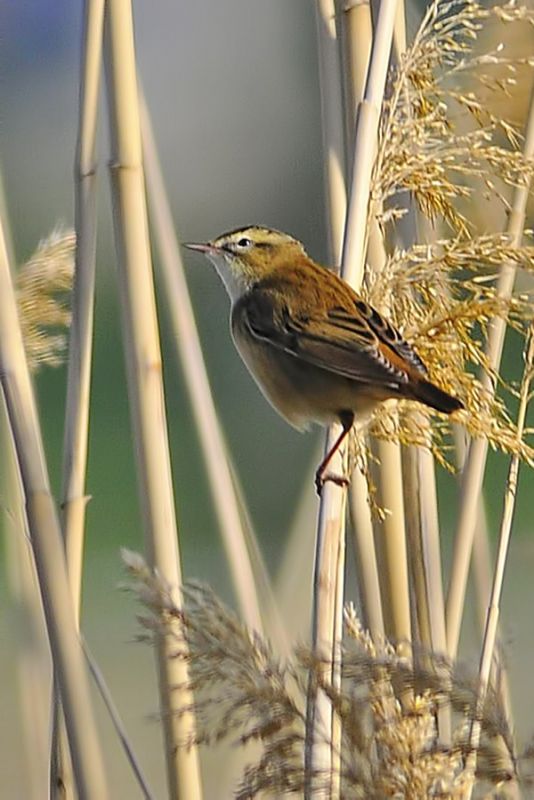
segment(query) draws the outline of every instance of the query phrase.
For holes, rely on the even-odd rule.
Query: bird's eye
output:
[[[236,244],[239,249],[249,249],[253,244],[252,240],[248,238],[244,237],[240,239],[239,239]]]

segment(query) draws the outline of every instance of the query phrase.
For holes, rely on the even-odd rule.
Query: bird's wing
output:
[[[417,355],[391,324],[355,294],[345,294],[343,305],[309,314],[302,311],[302,303],[291,303],[291,296],[258,287],[248,291],[235,305],[232,317],[246,328],[251,336],[328,371],[363,383],[395,389],[408,382],[415,372],[422,378],[426,371]]]
[[[346,308],[334,309],[330,315],[335,318],[339,325],[350,325],[355,316],[362,325],[363,320],[377,338],[382,354],[387,357],[387,351],[392,351],[395,357],[394,361],[398,363],[397,359],[404,363],[402,368],[418,372],[422,378],[427,375],[427,370],[425,365],[413,348],[403,337],[401,333],[382,315],[364,300],[354,294],[353,303],[355,310]]]

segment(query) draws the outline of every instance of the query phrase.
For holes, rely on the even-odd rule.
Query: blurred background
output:
[[[157,3],[134,3],[138,62],[154,127],[178,235],[183,240],[205,240],[234,227],[258,222],[286,230],[305,242],[310,253],[319,260],[326,260],[320,113],[314,7],[312,0],[209,0],[187,4],[161,0]],[[146,646],[132,642],[137,630],[135,599],[119,589],[123,576],[118,549],[143,550],[142,531],[136,493],[117,299],[107,167],[108,151],[105,110],[102,106],[100,141],[100,215],[92,409],[87,490],[92,497],[88,509],[82,628],[132,736],[133,743],[157,796],[164,796],[164,773],[158,724],[152,716],[157,709],[153,655]],[[76,132],[82,3],[65,0],[26,0],[2,5],[0,58],[2,103],[1,154],[6,197],[17,261],[21,264],[57,223],[73,224],[73,164]],[[277,417],[260,395],[234,351],[228,329],[228,301],[224,290],[208,263],[188,253],[186,268],[215,399],[253,523],[270,569],[276,569],[297,512],[309,520],[309,559],[313,548],[315,500],[310,477],[321,439],[318,432],[301,437]],[[182,377],[164,313],[161,333],[184,576],[208,581],[225,599],[232,600]],[[517,698],[529,683],[534,651],[528,607],[534,552],[528,494],[534,484],[524,469],[520,490],[515,542],[506,585],[504,631],[509,644],[513,691]],[[3,698],[0,725],[0,770],[3,798],[29,797],[31,782],[19,719],[19,692],[13,655],[20,623],[10,606],[4,547],[2,562],[0,630],[0,678]],[[54,490],[59,491],[66,369],[44,370],[37,377],[38,396]],[[138,796],[124,760],[102,714],[115,798]],[[498,528],[507,460],[496,456],[490,463],[489,516],[495,532]],[[450,533],[455,503],[454,480],[440,475],[444,530]],[[528,735],[530,714],[523,710],[517,720],[523,741]],[[519,371],[518,350],[509,353],[509,369]]]

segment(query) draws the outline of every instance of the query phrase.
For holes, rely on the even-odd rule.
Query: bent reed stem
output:
[[[78,634],[68,578],[62,535],[56,508],[52,498],[39,421],[21,333],[14,291],[3,236],[3,229],[0,224],[0,378],[5,398],[24,491],[27,519],[44,609],[51,652],[60,690],[78,795],[85,800],[105,800],[108,794],[102,755],[92,710],[88,680]]]

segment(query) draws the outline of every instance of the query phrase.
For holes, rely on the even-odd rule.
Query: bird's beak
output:
[[[209,242],[207,243],[183,243],[183,246],[191,250],[195,251],[200,252],[207,255],[219,253],[220,248]]]

